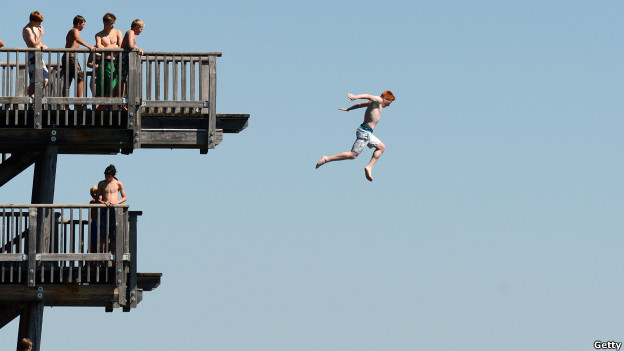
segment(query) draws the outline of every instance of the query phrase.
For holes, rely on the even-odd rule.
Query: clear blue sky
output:
[[[107,6],[74,1],[38,6],[19,2],[4,6],[0,37],[9,47],[24,46],[20,35],[31,11],[37,9],[45,16],[45,45],[61,48],[75,14],[88,18],[82,36],[92,41],[105,12],[113,11],[123,32],[137,16],[147,23],[137,45],[147,51],[222,51],[218,64],[218,113],[250,113],[249,127],[239,135],[227,135],[215,151],[139,150],[129,156],[59,156],[55,202],[87,203],[88,189],[100,179],[104,168],[114,162],[127,189],[131,209],[144,211],[139,221],[139,270],[163,273],[162,284],[129,313],[105,313],[103,308],[45,308],[42,350],[592,350],[594,340],[624,341],[623,300],[623,167],[624,3],[620,0],[580,1],[408,1],[388,2],[198,1],[174,2],[159,0],[148,2],[107,1]],[[359,159],[313,168],[321,155],[349,150],[363,111],[341,112],[336,108],[348,106],[347,93],[378,93],[390,88],[398,100],[384,111],[375,133],[388,147],[375,169],[373,184],[365,180],[362,170],[371,154],[367,149]],[[0,203],[30,202],[32,168],[0,189]],[[0,349],[13,350],[18,324],[16,320],[0,331]]]

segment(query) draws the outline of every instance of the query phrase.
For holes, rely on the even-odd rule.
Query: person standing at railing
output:
[[[109,97],[117,95],[117,68],[113,56],[110,52],[105,54],[101,61],[96,80],[96,95],[100,97],[103,96]],[[122,41],[122,34],[120,30],[114,29],[116,18],[114,14],[110,13],[106,13],[103,17],[103,21],[104,29],[95,35],[96,43],[96,47],[99,49],[109,49],[120,48]],[[113,90],[111,92],[111,81]]]
[[[116,221],[115,210],[112,206],[120,204],[126,201],[127,199],[126,193],[123,184],[115,177],[116,173],[116,167],[112,164],[105,169],[105,179],[98,183],[97,198],[99,203],[107,205],[107,208],[103,208],[100,214],[100,227],[101,233],[106,233],[107,222],[109,229],[108,231],[110,240],[110,249],[113,253],[115,249]],[[108,216],[108,222],[106,219]]]
[[[63,96],[68,96],[68,90],[75,75],[76,77],[76,97],[83,97],[84,79],[84,73],[78,59],[76,61],[76,53],[72,52],[63,54],[62,59],[62,66],[61,75],[63,78]],[[65,48],[80,48],[81,45],[86,47],[93,52],[96,48],[88,44],[80,37],[80,33],[84,28],[86,24],[86,20],[82,15],[77,15],[73,20],[73,28],[68,31],[66,38],[66,43]],[[65,66],[67,63],[68,67]]]
[[[1,48],[5,45],[3,41],[1,39],[0,41],[0,48]]]
[[[143,50],[136,46],[136,36],[140,35],[143,30],[145,25],[144,22],[139,19],[135,19],[131,24],[131,29],[125,33],[122,43],[121,47],[129,51],[136,49],[138,50],[140,55],[143,55]],[[129,71],[129,57],[127,53],[124,53],[122,57],[122,97],[126,97],[126,88],[128,79]]]
[[[38,11],[35,11],[30,14],[29,22],[23,29],[23,38],[28,48],[38,48],[42,50],[46,50],[49,48],[41,42],[44,35],[44,29],[42,25],[43,17]],[[28,55],[29,65],[29,74],[30,84],[28,88],[28,93],[30,97],[34,97],[34,84],[35,62],[35,53],[30,51]],[[43,88],[45,89],[48,83],[49,72],[42,57],[42,63],[43,81],[44,79]]]
[[[97,253],[98,251],[97,241],[98,239],[97,231],[98,227],[98,213],[97,208],[90,208],[91,227],[90,250],[91,253]],[[89,204],[99,204],[98,197],[98,188],[96,184],[90,188],[91,199]],[[100,236],[100,247],[104,243],[105,237],[105,232],[101,232],[99,238]],[[103,253],[103,250],[99,251]]]

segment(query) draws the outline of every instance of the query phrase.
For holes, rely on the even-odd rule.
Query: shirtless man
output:
[[[42,50],[46,50],[49,48],[41,42],[44,35],[44,29],[42,25],[43,17],[38,11],[35,11],[30,14],[29,22],[23,29],[23,38],[28,48],[37,48]],[[28,52],[29,68],[29,74],[30,84],[28,88],[28,94],[30,97],[34,97],[34,84],[35,62],[35,56],[34,52]],[[44,90],[48,83],[48,78],[49,74],[45,62],[42,57],[42,69],[44,82],[43,86]]]
[[[96,96],[111,96],[116,95],[117,87],[117,69],[113,55],[109,52],[104,55],[104,59],[99,68],[97,73],[96,84]],[[103,21],[104,29],[95,35],[96,43],[97,48],[107,49],[120,48],[122,41],[122,34],[120,30],[114,29],[116,18],[114,14],[110,13],[106,13],[103,17]],[[112,82],[113,91],[111,91],[111,78]]]
[[[71,83],[75,75],[77,80],[76,89],[77,87],[76,96],[79,97],[83,97],[84,77],[84,73],[80,65],[78,60],[75,59],[76,55],[74,52],[68,54],[68,61],[66,58],[66,54],[63,54],[61,76],[65,78],[64,81],[63,96],[67,96]],[[96,50],[96,48],[88,44],[80,37],[80,33],[84,28],[86,24],[86,19],[78,14],[73,21],[73,27],[67,34],[65,48],[73,48],[78,49],[81,45],[89,48],[92,52]],[[68,77],[64,76],[68,73]],[[68,67],[65,66],[67,63]]]
[[[344,152],[331,156],[327,156],[323,155],[316,165],[316,169],[328,162],[349,159],[355,159],[363,150],[365,145],[371,148],[376,148],[369,163],[365,168],[365,176],[369,181],[373,181],[372,172],[372,168],[381,155],[385,151],[385,146],[377,137],[373,135],[373,131],[380,119],[382,109],[390,105],[396,99],[390,91],[385,91],[379,96],[375,96],[367,94],[356,95],[350,94],[346,94],[351,101],[358,99],[365,99],[369,101],[358,103],[347,108],[339,108],[339,110],[346,111],[366,107],[363,122],[356,131],[356,140],[353,145],[351,151]]]
[[[99,182],[98,186],[97,195],[98,202],[106,205],[111,206],[125,202],[127,199],[125,191],[122,183],[115,177],[116,173],[116,169],[114,165],[110,164],[105,170],[105,179]],[[118,195],[122,195],[120,199]]]
[[[110,164],[105,170],[105,179],[99,182],[97,186],[97,201],[109,207],[105,208],[102,208],[100,212],[100,235],[104,236],[107,232],[106,227],[108,222],[109,230],[108,230],[110,241],[110,249],[113,253],[115,249],[116,221],[115,210],[110,207],[122,203],[127,200],[126,194],[122,183],[115,177],[116,173],[116,169],[114,165]],[[104,244],[107,240],[103,240]],[[106,219],[108,216],[108,221]]]
[[[143,50],[136,46],[136,36],[140,35],[143,30],[145,25],[143,21],[139,19],[135,19],[131,24],[131,28],[124,36],[121,47],[126,50],[130,51],[136,49],[139,51],[139,55],[143,55]],[[127,53],[124,53],[122,57],[122,97],[126,97],[126,87],[128,79],[129,73],[129,57]]]
[[[1,48],[5,45],[4,42],[3,43],[0,39],[0,48]]]

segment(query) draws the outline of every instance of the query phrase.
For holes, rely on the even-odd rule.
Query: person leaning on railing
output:
[[[38,48],[42,50],[46,50],[49,48],[41,42],[44,35],[44,29],[42,25],[43,17],[38,11],[34,11],[30,15],[28,24],[23,29],[23,38],[28,48]],[[28,88],[28,93],[32,98],[34,95],[34,76],[36,63],[35,62],[35,54],[33,51],[28,53],[29,74],[30,84]],[[43,78],[44,82],[43,86],[44,90],[48,83],[48,79],[49,73],[44,60],[41,59]]]

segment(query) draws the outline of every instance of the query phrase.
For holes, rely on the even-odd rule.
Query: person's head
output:
[[[23,338],[19,341],[18,346],[18,351],[29,351],[31,350],[33,345],[30,339],[26,338]]]
[[[115,178],[116,173],[116,169],[114,165],[112,164],[111,164],[105,169],[104,173],[105,177],[107,180]]]
[[[79,27],[80,29],[84,28],[85,23],[86,25],[86,20],[83,16],[79,15],[78,15],[74,17],[73,22],[74,27]]]
[[[29,20],[31,21],[29,22],[39,23],[43,22],[44,19],[40,12],[36,11],[33,11],[30,15]]]
[[[381,94],[381,98],[383,99],[382,103],[382,107],[386,107],[390,105],[395,99],[394,95],[389,91],[385,91]]]
[[[103,23],[106,29],[107,24],[109,26],[110,26],[111,30],[113,28],[116,21],[116,17],[114,14],[110,13],[106,13],[103,17]]]
[[[90,188],[90,194],[92,198],[95,198],[97,195],[98,188],[97,185],[95,185]]]
[[[139,35],[142,32],[145,25],[143,21],[139,19],[135,19],[131,24],[131,31],[132,29],[135,33],[135,35]]]

